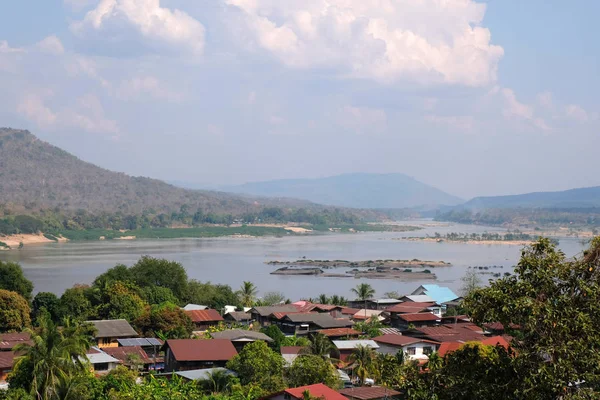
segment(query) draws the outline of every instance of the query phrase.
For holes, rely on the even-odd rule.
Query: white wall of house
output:
[[[411,359],[415,360],[424,359],[428,359],[426,352],[427,348],[431,349],[432,352],[437,350],[437,345],[430,343],[425,343],[421,342],[401,347],[391,345],[383,343],[378,343],[380,348],[375,351],[384,354],[392,355],[395,356],[401,349],[405,354],[405,356]]]

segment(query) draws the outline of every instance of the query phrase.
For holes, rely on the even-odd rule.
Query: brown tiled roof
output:
[[[246,312],[241,312],[233,311],[235,312],[231,312],[225,315],[225,317],[228,315],[233,319],[236,321],[247,321],[251,319],[251,314]]]
[[[0,369],[8,369],[12,368],[14,362],[15,356],[16,358],[15,352],[9,351],[2,351],[4,352],[0,352]]]
[[[298,399],[303,399],[304,397],[303,392],[308,391],[311,397],[320,399],[325,400],[348,400],[347,398],[334,390],[321,383],[312,385],[299,387],[283,391],[288,394],[292,397]]]
[[[31,338],[29,333],[5,333],[0,335],[0,350],[12,350],[16,345],[24,343],[28,344],[32,343],[30,339]]]
[[[333,328],[329,329],[323,329],[318,331],[318,333],[320,333],[324,335],[329,337],[346,336],[352,336],[359,335],[362,333],[352,328]]]
[[[435,303],[431,302],[405,302],[391,307],[386,309],[387,312],[394,313],[414,313],[418,312],[427,311],[429,307],[435,306]]]
[[[95,326],[96,332],[95,338],[131,338],[140,336],[137,333],[126,320],[122,319],[115,320],[102,320],[86,321]]]
[[[173,339],[166,342],[164,346],[170,348],[174,356],[177,361],[227,361],[237,355],[237,351],[230,340],[222,339]]]
[[[292,313],[287,315],[284,319],[294,323],[311,323],[322,329],[348,327],[353,325],[353,323],[346,319],[337,319],[328,314],[320,313]]]
[[[287,316],[289,314],[299,313],[296,311],[294,312],[275,312],[269,315],[272,317],[278,320],[280,320]]]
[[[337,308],[343,309],[342,308],[344,307],[340,306],[327,304],[314,304],[314,310],[326,311],[327,312],[331,311]]]
[[[478,341],[485,339],[485,336],[481,333],[472,330],[467,327],[465,327],[471,324],[459,324],[455,325],[444,325],[433,327],[426,327],[416,328],[415,333],[435,341],[441,342],[456,341]],[[409,331],[406,335],[413,336]]]
[[[300,346],[281,346],[280,349],[280,353],[283,354],[299,354],[300,352],[304,347]]]
[[[142,363],[146,364],[152,362],[145,351],[139,346],[130,346],[126,347],[112,347],[104,348],[103,351],[113,357],[119,360],[124,362],[128,362],[129,356],[136,355],[138,356]]]
[[[349,397],[361,400],[370,400],[384,398],[388,398],[392,396],[399,396],[402,394],[399,392],[388,388],[372,386],[374,387],[368,387],[364,386],[364,387],[347,388],[339,390],[338,392],[343,395]]]
[[[410,322],[416,322],[435,321],[440,320],[440,317],[430,313],[413,313],[411,314],[399,314],[398,317],[399,318],[405,321]]]
[[[223,321],[223,317],[214,309],[209,309],[205,310],[198,310],[184,311],[190,318],[194,323],[204,322],[208,322]]]
[[[389,334],[373,338],[372,340],[379,343],[383,343],[396,346],[400,346],[400,347],[416,343],[424,342],[434,344],[440,344],[437,342],[421,338],[417,338],[400,335],[394,334]]]
[[[248,312],[252,313],[256,313],[263,317],[268,316],[276,312],[298,312],[298,307],[290,304],[285,305],[271,306],[263,306],[255,307]]]

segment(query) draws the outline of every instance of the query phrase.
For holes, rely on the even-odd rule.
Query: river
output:
[[[393,240],[401,237],[432,235],[436,232],[502,232],[502,229],[469,225],[447,224],[439,226],[429,221],[410,221],[406,224],[420,224],[426,228],[417,232],[395,233],[389,232],[379,233],[331,234],[282,237],[191,239],[134,240],[58,243],[27,246],[19,250],[0,251],[0,260],[20,262],[26,275],[35,284],[35,291],[49,291],[59,295],[66,289],[78,283],[89,284],[98,275],[119,263],[131,265],[143,255],[164,258],[182,263],[186,269],[190,278],[230,285],[236,290],[246,280],[254,282],[261,292],[280,291],[293,300],[317,296],[322,293],[329,295],[338,294],[352,299],[351,288],[364,281],[372,285],[380,297],[389,290],[408,295],[422,283],[437,283],[459,292],[462,277],[469,266],[500,266],[504,268],[490,268],[489,272],[509,272],[520,256],[520,246],[502,244],[484,245]],[[438,281],[412,281],[404,282],[391,280],[269,275],[275,268],[264,263],[271,260],[292,261],[302,257],[325,260],[416,259],[451,262],[453,266],[433,269]],[[580,253],[584,248],[577,238],[560,239],[560,248],[570,257]],[[486,281],[491,275],[484,275]]]

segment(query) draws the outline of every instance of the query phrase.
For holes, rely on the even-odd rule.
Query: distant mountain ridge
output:
[[[446,205],[456,205],[462,203],[464,200],[418,181],[406,175],[398,173],[388,174],[351,173],[324,178],[308,179],[289,179],[250,183],[222,188],[228,192],[261,196],[304,199],[319,204],[353,208],[390,209]]]
[[[268,205],[280,205],[275,201],[266,200],[259,203],[228,193],[183,189],[158,180],[144,177],[134,177],[104,169],[84,161],[61,149],[39,139],[28,131],[0,127],[0,207],[12,209],[17,212],[25,212],[51,208],[74,212],[81,210],[93,212],[120,212],[124,214],[138,214],[148,210],[159,212],[179,211],[180,207],[186,205],[193,213],[199,208],[211,213],[244,213]]]
[[[517,195],[477,197],[470,200],[462,205],[461,207],[468,209],[513,208],[589,208],[600,207],[600,186],[595,187],[579,188],[562,191],[544,192],[536,192]]]

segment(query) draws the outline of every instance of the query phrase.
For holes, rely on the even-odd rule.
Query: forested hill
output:
[[[379,174],[355,173],[317,179],[306,179],[280,180],[245,184],[224,189],[230,192],[267,196],[277,196],[303,199],[317,203],[344,207],[382,209],[393,209],[425,206],[454,205],[460,204],[463,200],[402,174]]]
[[[564,209],[575,208],[589,208],[600,207],[600,186],[596,187],[582,188],[553,192],[540,192],[517,195],[500,196],[490,197],[477,197],[465,203],[461,208],[472,209],[483,209],[500,208],[504,209],[509,208],[543,208],[547,209],[556,208]]]
[[[81,160],[73,155],[39,139],[28,131],[0,128],[0,208],[10,209],[12,213],[32,213],[46,209],[55,209],[62,214],[82,210],[93,213],[118,213],[126,215],[137,215],[145,212],[158,213],[180,212],[182,205],[192,213],[201,208],[205,213],[241,215],[245,213],[259,212],[265,207],[295,207],[322,208],[307,202],[278,199],[250,199],[228,193],[182,189],[161,181],[143,177],[132,177],[125,174],[110,171]]]

